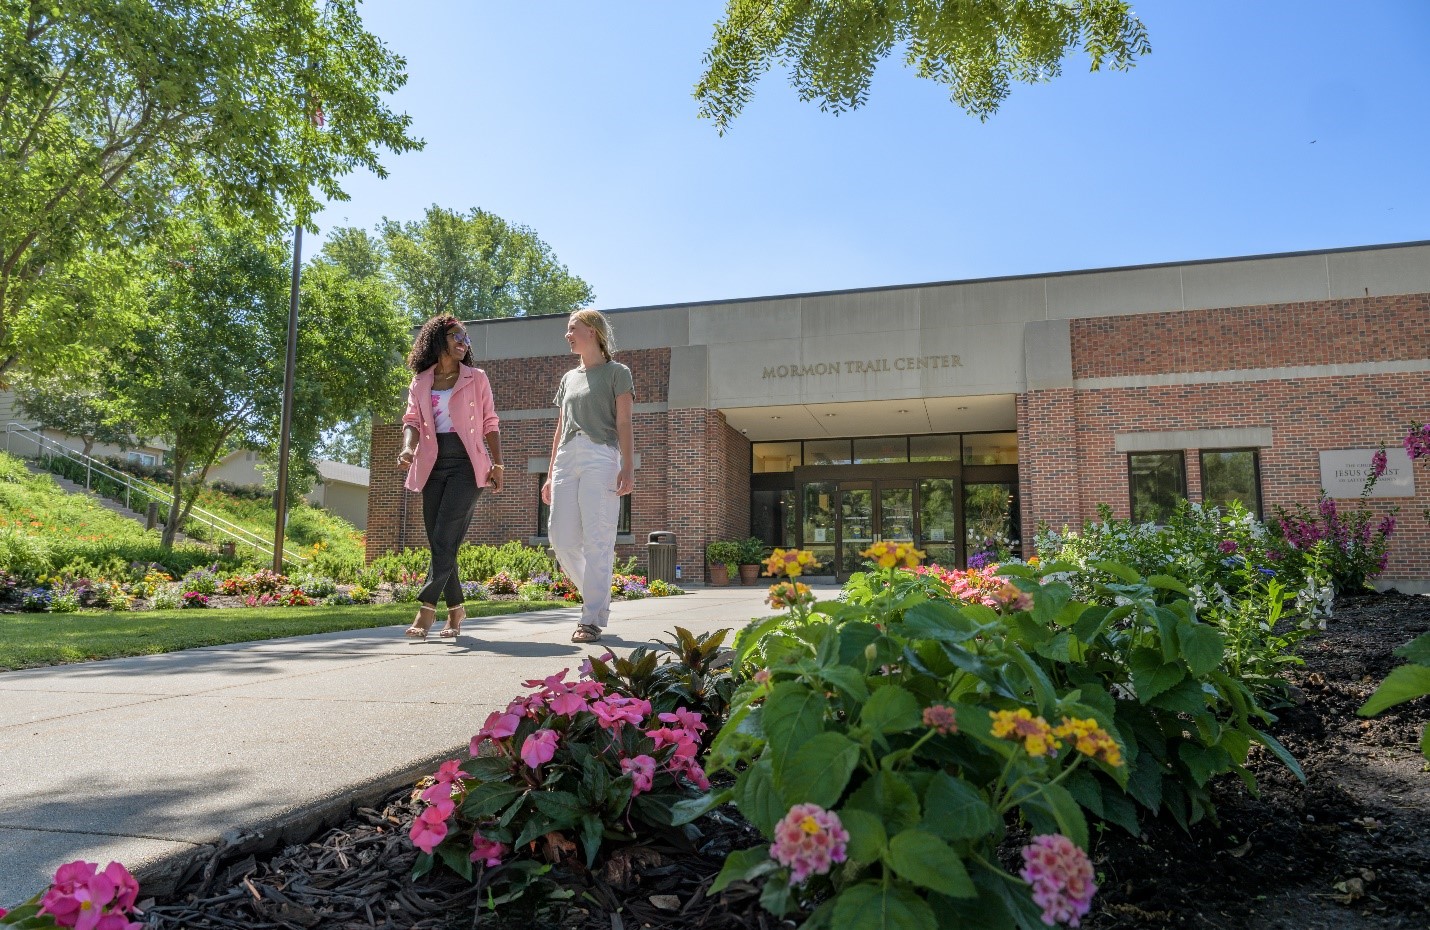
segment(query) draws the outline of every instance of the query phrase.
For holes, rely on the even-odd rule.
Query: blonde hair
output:
[[[612,327],[606,316],[596,309],[584,308],[572,312],[569,319],[582,323],[591,328],[597,337],[598,344],[606,360],[611,360],[616,349]]]

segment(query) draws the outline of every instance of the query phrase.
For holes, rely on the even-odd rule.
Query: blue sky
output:
[[[432,203],[463,211],[477,206],[534,229],[570,269],[594,286],[597,307],[613,308],[1430,239],[1430,4],[1420,0],[1194,0],[1152,0],[1137,6],[1154,51],[1129,72],[1088,73],[1081,54],[1050,84],[1016,86],[1001,110],[984,124],[951,105],[941,85],[919,80],[896,59],[883,63],[867,107],[837,117],[798,101],[781,72],[767,73],[751,105],[723,138],[697,112],[691,93],[723,3],[712,0],[527,0],[365,0],[367,26],[408,60],[410,79],[392,105],[411,114],[426,150],[386,159],[388,179],[359,174],[345,179],[351,202],[333,204],[317,223],[371,228],[383,218],[414,220]]]

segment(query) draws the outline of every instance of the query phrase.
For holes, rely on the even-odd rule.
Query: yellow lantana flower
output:
[[[796,578],[807,571],[819,567],[821,563],[816,560],[813,553],[807,550],[785,549],[776,548],[764,562],[764,567],[769,574],[776,577],[783,574],[791,578]]]
[[[995,711],[991,713],[993,736],[1021,743],[1028,755],[1034,757],[1055,755],[1062,745],[1047,721],[1041,716],[1034,717],[1028,709],[1020,708],[1014,711]]]
[[[1123,764],[1120,746],[1107,731],[1102,728],[1094,719],[1065,718],[1053,732],[1059,738],[1071,740],[1077,751],[1089,757],[1102,761],[1110,766],[1117,767]]]
[[[888,569],[900,565],[907,568],[916,568],[927,553],[916,549],[911,542],[896,542],[889,540],[883,540],[872,544],[869,548],[861,552],[860,555],[873,561],[880,568]]]

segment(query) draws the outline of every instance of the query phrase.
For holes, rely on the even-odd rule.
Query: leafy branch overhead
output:
[[[1145,30],[1126,0],[728,0],[724,19],[716,24],[713,44],[703,59],[707,69],[695,89],[701,117],[713,120],[722,135],[753,96],[759,78],[777,64],[790,71],[790,81],[802,101],[818,101],[822,110],[840,113],[866,104],[877,64],[899,48],[904,50],[904,62],[920,76],[947,85],[953,103],[983,120],[994,113],[1009,94],[1011,82],[1035,83],[1059,76],[1063,60],[1079,46],[1088,53],[1090,70],[1127,70],[1151,50]]]

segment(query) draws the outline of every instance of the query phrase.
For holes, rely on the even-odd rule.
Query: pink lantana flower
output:
[[[1032,898],[1042,909],[1042,921],[1049,926],[1064,923],[1071,927],[1079,927],[1081,917],[1087,914],[1097,889],[1092,865],[1086,853],[1068,838],[1060,834],[1034,836],[1032,842],[1021,851],[1026,866],[1019,873],[1032,887]]]
[[[472,843],[474,847],[469,859],[474,863],[481,862],[487,867],[495,867],[501,864],[502,857],[508,852],[508,847],[503,843],[485,838],[479,833],[474,833]]]
[[[940,735],[947,735],[958,732],[955,709],[946,705],[931,705],[923,710],[922,721],[924,725],[934,730]]]
[[[791,870],[790,885],[802,884],[811,874],[828,874],[834,863],[845,862],[849,836],[836,813],[827,811],[815,804],[799,804],[792,807],[786,816],[777,824],[774,832],[775,840],[771,848],[771,857]]]
[[[622,773],[631,773],[633,777],[632,798],[643,792],[652,790],[656,764],[655,760],[648,755],[643,754],[632,758],[622,758],[620,764]]]
[[[542,729],[531,735],[524,741],[520,752],[521,758],[526,765],[534,769],[548,762],[554,757],[558,741],[558,735],[556,731],[548,729]]]

